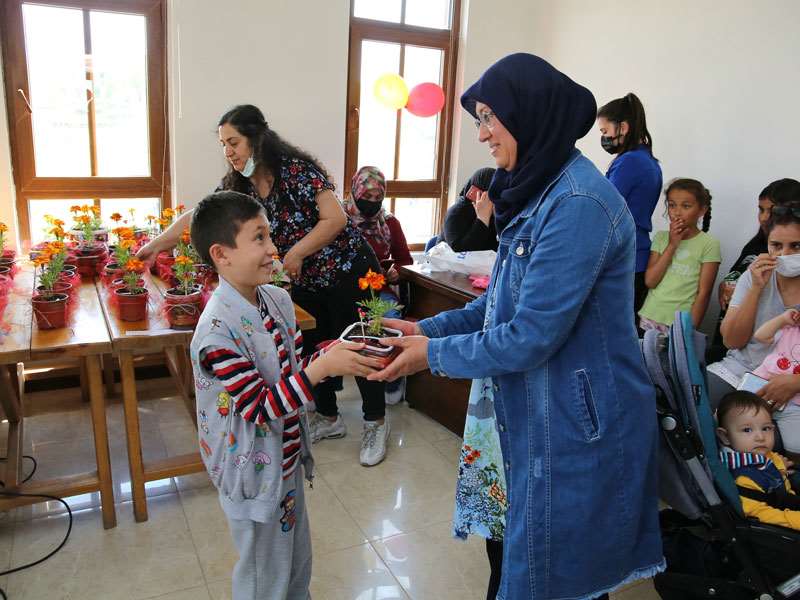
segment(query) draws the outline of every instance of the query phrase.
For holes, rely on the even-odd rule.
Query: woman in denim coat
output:
[[[449,311],[415,324],[392,320],[408,337],[385,342],[403,349],[390,367],[369,377],[388,380],[428,368],[436,375],[458,378],[492,378],[494,405],[508,491],[502,575],[498,600],[595,599],[635,580],[650,577],[664,568],[657,512],[657,434],[654,392],[645,371],[632,321],[635,226],[624,200],[613,186],[573,145],[592,128],[596,107],[592,94],[538,57],[516,53],[500,60],[462,95],[461,104],[476,120],[480,141],[487,143],[498,168],[489,190],[500,235],[498,254],[487,293],[462,309]]]

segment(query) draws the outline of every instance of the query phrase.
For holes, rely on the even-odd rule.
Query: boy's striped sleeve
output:
[[[210,345],[200,350],[199,357],[203,368],[220,380],[233,401],[236,413],[249,421],[259,425],[285,416],[314,400],[312,387],[303,370],[281,378],[273,385],[267,384],[252,361],[241,355],[237,350],[224,346]],[[304,365],[318,357],[320,353],[315,353]]]

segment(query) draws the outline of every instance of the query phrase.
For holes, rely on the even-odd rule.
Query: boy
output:
[[[191,359],[195,379],[200,453],[219,495],[239,557],[232,576],[233,600],[307,600],[311,571],[311,550],[300,463],[310,482],[313,468],[304,407],[313,400],[312,387],[325,377],[349,374],[365,376],[381,367],[381,361],[355,353],[364,345],[338,343],[301,360],[302,335],[296,329],[293,303],[285,290],[269,285],[275,249],[269,235],[269,227],[263,207],[251,197],[235,192],[219,192],[206,197],[196,208],[192,219],[191,240],[200,257],[218,271],[220,283],[203,311],[191,344]]]
[[[800,499],[795,494],[787,478],[785,459],[773,451],[775,426],[768,406],[763,399],[753,393],[745,391],[735,391],[724,396],[717,411],[718,436],[724,445],[719,457],[734,475],[745,515],[766,523],[800,530]]]

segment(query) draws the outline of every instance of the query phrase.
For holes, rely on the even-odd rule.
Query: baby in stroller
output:
[[[722,399],[717,411],[717,435],[724,446],[720,452],[720,460],[731,471],[738,489],[745,516],[754,518],[761,522],[800,530],[800,498],[792,488],[786,471],[793,464],[774,451],[775,439],[775,426],[768,406],[764,400],[755,394],[747,391],[737,391],[728,394]]]

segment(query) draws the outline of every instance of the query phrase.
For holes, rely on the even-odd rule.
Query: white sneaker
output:
[[[390,431],[390,426],[388,421],[384,420],[384,424],[380,425],[376,422],[365,422],[362,434],[362,441],[360,453],[360,464],[364,466],[373,466],[383,461],[386,455],[386,443],[389,437]]]
[[[403,401],[405,393],[405,389],[406,377],[402,377],[393,382],[389,382],[386,384],[385,395],[385,403],[388,405],[397,405]]]
[[[334,422],[316,412],[310,418],[310,433],[313,444],[322,439],[327,439],[340,438],[346,436],[346,426],[342,418],[339,414]]]

